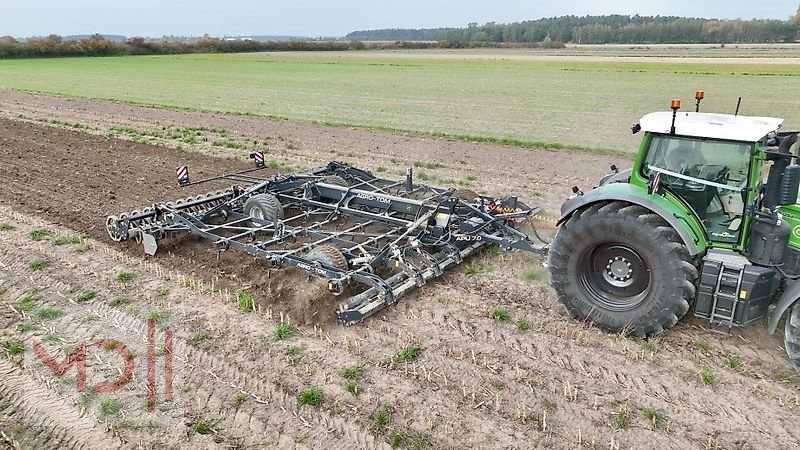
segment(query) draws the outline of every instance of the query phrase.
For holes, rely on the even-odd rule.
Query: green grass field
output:
[[[800,89],[800,65],[727,64],[660,62],[619,62],[486,60],[436,57],[437,53],[416,52],[403,57],[341,53],[334,54],[214,55],[18,60],[0,60],[0,87],[29,91],[161,106],[275,117],[332,124],[478,138],[534,145],[538,143],[633,152],[639,137],[630,136],[629,126],[647,112],[667,109],[671,97],[683,97],[685,108],[693,109],[693,94],[696,89],[706,90],[705,111],[733,112],[738,96],[744,96],[741,114],[785,117],[787,128],[800,128],[800,110],[796,96]]]

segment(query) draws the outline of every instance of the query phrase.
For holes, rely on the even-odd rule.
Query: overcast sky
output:
[[[54,34],[66,35],[99,33],[154,37],[165,35],[272,35],[341,36],[353,30],[388,28],[410,28],[464,26],[470,22],[510,22],[564,15],[612,14],[669,15],[723,18],[770,18],[785,19],[796,12],[798,1],[778,0],[593,0],[405,0],[395,1],[373,0],[157,0],[0,0],[0,34],[21,37]]]

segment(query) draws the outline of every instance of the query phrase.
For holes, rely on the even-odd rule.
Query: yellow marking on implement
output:
[[[489,205],[489,207],[492,211],[501,215],[504,214],[511,214],[524,211],[518,208],[502,207],[497,206],[493,205]],[[549,223],[555,226],[558,224],[558,220],[544,216],[540,215],[532,215],[533,219],[536,220]],[[536,228],[536,227],[540,227],[528,221],[519,220],[512,217],[507,217],[508,220],[512,222],[529,226]]]
[[[503,213],[515,213],[523,211],[523,210],[518,208],[504,207],[495,207],[494,210]]]
[[[555,224],[559,221],[558,220],[551,218],[539,215],[534,215],[533,218],[537,220],[538,220]]]

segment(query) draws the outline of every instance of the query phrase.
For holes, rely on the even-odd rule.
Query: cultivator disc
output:
[[[187,176],[179,181],[182,187],[223,180],[237,182],[228,189],[170,202],[157,202],[141,210],[108,217],[105,225],[113,241],[133,240],[143,243],[146,254],[155,255],[160,240],[188,233],[206,239],[216,248],[238,250],[261,259],[269,268],[295,266],[328,281],[328,289],[338,296],[348,286],[360,286],[356,294],[340,303],[338,318],[345,324],[356,323],[396,302],[400,296],[438,276],[484,246],[496,245],[505,250],[515,249],[544,253],[547,245],[536,246],[518,227],[540,213],[540,209],[528,207],[514,197],[495,199],[469,191],[437,188],[414,183],[411,168],[404,180],[394,181],[375,177],[369,172],[331,161],[327,166],[305,173],[259,178],[251,174],[263,167],[191,183]]]
[[[224,191],[209,192],[205,194],[146,207],[140,211],[136,210],[118,215],[108,216],[106,220],[106,228],[109,236],[113,241],[118,242],[131,239],[140,242],[143,234],[165,235],[162,237],[171,237],[169,227],[165,227],[163,212],[168,209],[194,215],[202,218],[210,211],[226,203],[231,198],[235,196],[232,188]]]

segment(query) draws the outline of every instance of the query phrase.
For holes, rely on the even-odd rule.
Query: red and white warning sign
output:
[[[179,184],[184,185],[189,183],[189,177],[188,166],[180,166],[176,168],[176,174]]]
[[[250,154],[250,158],[254,159],[256,167],[263,167],[265,166],[264,159],[264,153],[262,152],[254,152]]]

